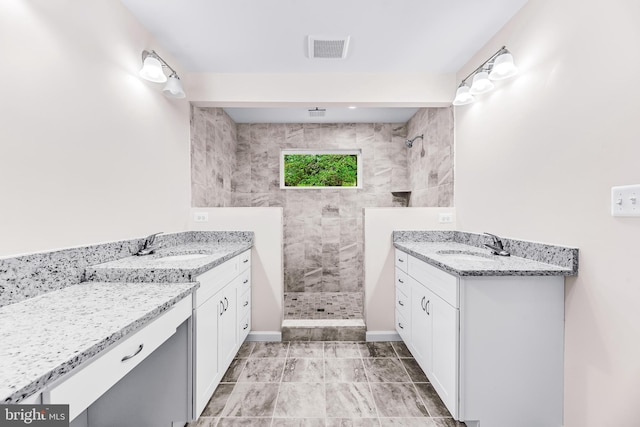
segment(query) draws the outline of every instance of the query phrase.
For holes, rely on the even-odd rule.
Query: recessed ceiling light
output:
[[[351,109],[355,109],[358,107],[354,106],[350,106],[347,108]]]

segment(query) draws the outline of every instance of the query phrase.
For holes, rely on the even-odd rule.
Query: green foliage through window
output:
[[[357,155],[353,154],[284,154],[284,179],[285,187],[354,187],[358,185],[357,180]]]

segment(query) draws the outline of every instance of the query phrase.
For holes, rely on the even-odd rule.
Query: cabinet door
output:
[[[430,314],[432,325],[432,347],[431,372],[427,373],[432,384],[453,416],[457,417],[458,375],[458,344],[459,318],[457,310],[442,299],[436,296],[430,303]]]
[[[197,309],[196,316],[195,368],[196,382],[196,418],[200,415],[216,387],[221,375],[219,368],[218,353],[218,320],[221,314],[223,308],[219,292],[207,300]]]
[[[410,279],[411,285],[411,347],[413,350],[413,355],[428,376],[432,366],[432,318],[431,316],[433,304],[434,294],[415,280]]]
[[[237,287],[234,281],[225,287],[222,298],[223,308],[222,313],[219,318],[218,335],[219,333],[219,358],[222,371],[226,370],[235,355],[237,348],[237,310],[236,291]]]

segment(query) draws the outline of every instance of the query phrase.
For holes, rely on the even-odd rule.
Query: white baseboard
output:
[[[245,341],[258,342],[282,342],[282,333],[278,331],[250,331]]]
[[[366,342],[381,341],[402,341],[400,335],[395,331],[366,331]]]

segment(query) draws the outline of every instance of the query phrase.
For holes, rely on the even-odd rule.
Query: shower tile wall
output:
[[[417,138],[412,149],[408,151],[409,186],[412,192],[409,206],[435,206],[444,207],[453,206],[453,185],[454,181],[453,172],[454,147],[453,128],[454,124],[453,109],[449,108],[422,108],[407,123],[408,136],[412,138],[417,135],[424,134],[424,147],[425,155],[421,157],[421,140]]]
[[[219,207],[232,206],[232,196],[231,192],[232,172],[236,163],[237,128],[235,123],[221,108],[211,108],[205,109],[191,106],[191,173],[192,207]]]
[[[450,108],[422,109],[406,124],[235,124],[222,109],[192,107],[191,127],[192,153],[192,205],[197,207],[242,206],[272,206],[284,208],[284,264],[285,292],[363,292],[363,207],[405,206],[406,200],[392,195],[394,191],[412,191],[411,206],[451,206],[453,194],[453,116]],[[280,150],[297,148],[332,149],[330,148],[362,149],[363,189],[283,190],[279,188]],[[425,157],[420,157],[421,141],[417,139],[412,149],[406,149],[404,139],[425,133]]]
[[[394,187],[407,188],[406,148],[403,142],[406,137],[406,128],[403,124],[238,124],[237,166],[232,185],[234,206],[284,206],[284,275],[286,292],[361,292],[363,287],[363,207],[382,207],[401,206],[402,201],[394,199],[391,192]],[[281,149],[309,148],[324,149],[338,148],[362,150],[363,189],[293,189],[281,190],[279,184],[279,165]]]

